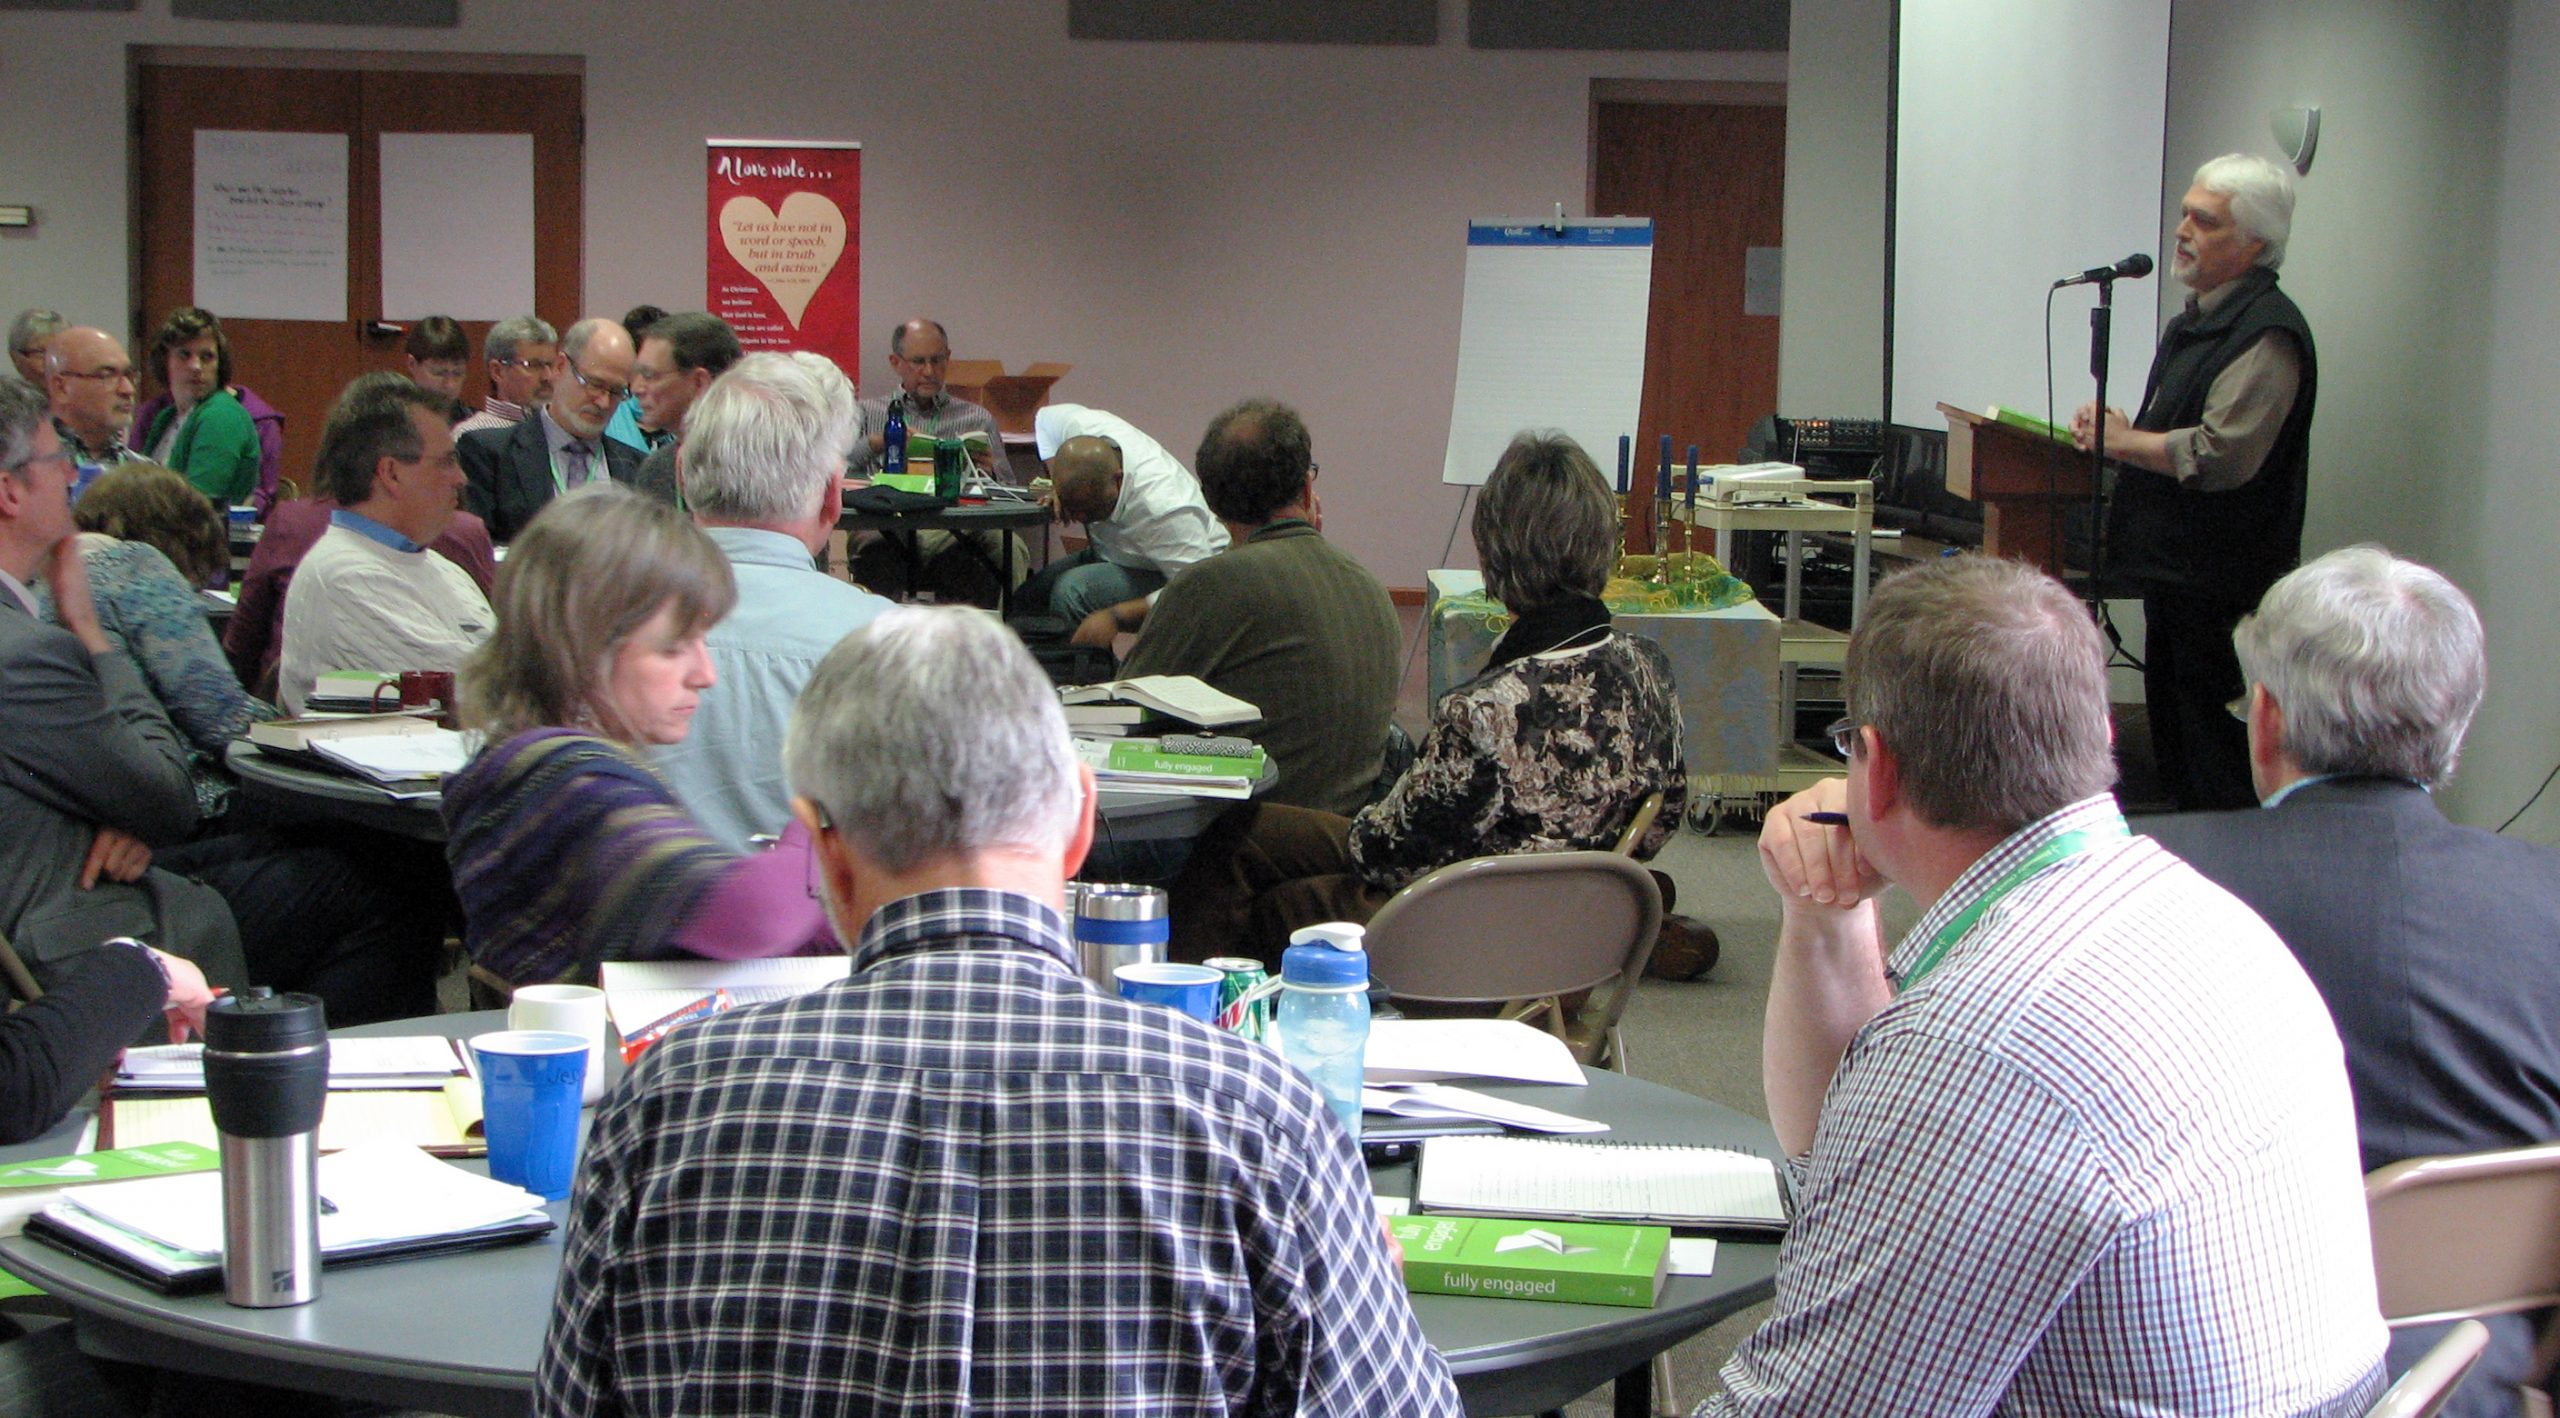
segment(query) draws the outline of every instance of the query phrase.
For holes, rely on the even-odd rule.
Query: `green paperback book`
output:
[[[1987,411],[1987,416],[2006,425],[2059,442],[2070,443],[2073,437],[2067,427],[2051,423],[2030,413],[1995,405]]]
[[[1106,766],[1112,771],[1162,774],[1182,776],[1258,779],[1262,774],[1266,753],[1258,744],[1249,753],[1232,756],[1167,752],[1147,744],[1120,741],[1111,746]]]
[[[1405,1280],[1410,1293],[1557,1301],[1651,1309],[1657,1302],[1667,1273],[1670,1232],[1667,1227],[1539,1220],[1422,1215],[1391,1218],[1389,1224],[1404,1253]]]

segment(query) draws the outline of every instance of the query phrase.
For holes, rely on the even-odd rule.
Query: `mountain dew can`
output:
[[[1219,1026],[1242,1037],[1259,1042],[1266,1040],[1271,1020],[1271,1001],[1268,997],[1247,1001],[1248,994],[1266,983],[1269,975],[1260,961],[1252,958],[1225,957],[1206,960],[1205,965],[1223,972],[1216,1022]]]

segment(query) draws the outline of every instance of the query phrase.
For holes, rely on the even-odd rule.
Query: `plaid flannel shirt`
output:
[[[1163,1010],[1104,997],[1078,976],[1058,913],[1020,895],[954,888],[889,904],[862,931],[851,980],[800,998],[697,1022],[661,1042],[599,1110],[580,1166],[553,1321],[537,1378],[537,1413],[1448,1414],[1460,1411],[1446,1365],[1423,1337],[1386,1253],[1357,1149],[1309,1083],[1268,1050]]]

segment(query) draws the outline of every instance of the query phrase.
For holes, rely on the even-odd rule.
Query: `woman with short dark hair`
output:
[[[1173,954],[1182,959],[1241,952],[1276,963],[1292,929],[1324,920],[1364,921],[1402,886],[1440,866],[1478,856],[1612,847],[1650,793],[1663,792],[1664,808],[1637,848],[1650,858],[1680,823],[1686,794],[1679,705],[1669,659],[1648,640],[1615,632],[1600,594],[1616,561],[1618,510],[1598,469],[1574,441],[1559,433],[1523,433],[1504,452],[1478,500],[1472,528],[1489,591],[1514,617],[1482,672],[1442,697],[1413,763],[1381,800],[1351,817],[1258,803],[1231,813],[1209,834],[1173,886]]]
[[[735,604],[730,563],[708,536],[674,508],[608,483],[555,497],[514,542],[495,582],[496,630],[461,668],[458,688],[464,725],[487,735],[484,748],[444,789],[448,855],[476,973],[509,985],[592,978],[600,960],[699,956],[736,959],[786,954],[836,943],[814,889],[808,832],[795,823],[772,851],[742,858],[723,848],[671,794],[646,752],[685,739],[701,694],[716,682],[704,636]]]
[[[227,340],[215,315],[198,307],[183,307],[172,312],[151,340],[145,372],[171,400],[152,414],[137,447],[154,461],[180,472],[198,491],[221,505],[248,504],[259,487],[261,448],[255,422],[231,388],[232,362]]]

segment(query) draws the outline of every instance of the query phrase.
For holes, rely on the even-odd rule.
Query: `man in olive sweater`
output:
[[[1208,507],[1230,527],[1230,549],[1181,571],[1166,585],[1134,644],[1124,674],[1188,674],[1262,709],[1263,719],[1236,729],[1262,743],[1279,767],[1279,780],[1264,800],[1349,815],[1367,802],[1377,779],[1395,698],[1402,629],[1385,587],[1360,564],[1323,538],[1310,436],[1297,412],[1275,401],[1247,400],[1218,415],[1204,436],[1195,464]]]

